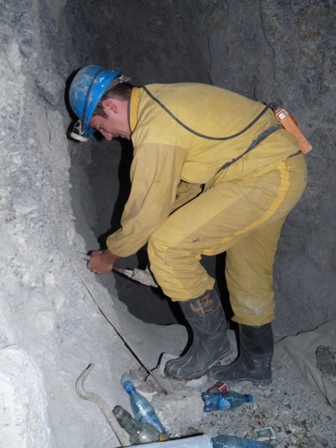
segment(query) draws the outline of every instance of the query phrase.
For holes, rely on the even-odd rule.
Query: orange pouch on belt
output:
[[[302,153],[305,154],[309,153],[313,149],[312,146],[304,136],[298,127],[296,122],[294,119],[285,108],[277,108],[274,112],[277,119],[284,129],[293,134],[296,138],[299,144]]]

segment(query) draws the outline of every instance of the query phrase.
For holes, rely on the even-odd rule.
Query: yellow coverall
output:
[[[215,255],[226,251],[226,279],[235,321],[242,324],[257,326],[269,323],[274,319],[274,294],[272,289],[273,263],[281,228],[287,215],[301,197],[306,184],[306,165],[295,138],[282,128],[268,136],[244,156],[240,157],[255,139],[266,130],[279,123],[269,109],[254,125],[237,137],[223,141],[211,140],[195,135],[182,127],[141,88],[133,88],[130,103],[129,116],[134,155],[131,170],[131,192],[123,213],[120,229],[107,238],[107,247],[113,253],[123,258],[135,253],[148,242],[148,252],[152,272],[165,294],[174,301],[183,301],[198,297],[214,287],[214,281],[200,264],[201,255]],[[222,137],[234,135],[246,127],[264,109],[264,105],[227,90],[212,86],[190,83],[168,85],[156,84],[147,86],[148,90],[157,98],[182,122],[192,129],[207,136]]]

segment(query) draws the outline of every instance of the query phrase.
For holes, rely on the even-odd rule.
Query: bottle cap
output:
[[[245,394],[244,396],[245,396],[247,402],[253,402],[253,395],[249,394]]]
[[[129,374],[125,373],[124,373],[121,378],[121,385],[122,383],[123,387],[126,382],[132,383],[132,380]]]

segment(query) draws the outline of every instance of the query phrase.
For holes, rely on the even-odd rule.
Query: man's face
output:
[[[103,102],[103,108],[107,118],[97,115],[92,117],[89,123],[90,127],[101,133],[106,140],[110,141],[114,138],[122,137],[120,138],[130,139],[131,134],[128,122],[127,102],[123,102],[115,100],[107,100]]]

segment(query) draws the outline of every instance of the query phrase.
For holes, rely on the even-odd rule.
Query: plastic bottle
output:
[[[116,419],[121,427],[129,434],[130,438],[130,444],[135,445],[149,443],[160,441],[165,441],[166,439],[154,426],[146,422],[138,422],[124,409],[118,405],[112,411]]]
[[[225,382],[221,381],[219,381],[216,383],[208,389],[207,388],[206,393],[216,393],[225,392],[228,390],[228,386]]]
[[[253,440],[245,439],[234,436],[228,436],[222,435],[224,436],[219,436],[211,439],[213,448],[274,448],[274,446],[268,443]]]
[[[141,422],[145,422],[149,423],[155,427],[160,433],[164,435],[166,439],[169,439],[169,434],[162,424],[153,407],[149,401],[136,390],[132,382],[132,379],[126,374],[124,374],[121,379],[121,383],[124,388],[130,397],[130,402],[133,414],[136,421]]]
[[[202,393],[201,397],[205,404],[204,407],[204,412],[211,412],[219,410],[225,410],[237,408],[246,402],[253,402],[253,396],[249,394],[244,394],[244,395],[234,391],[228,391],[223,393]]]

